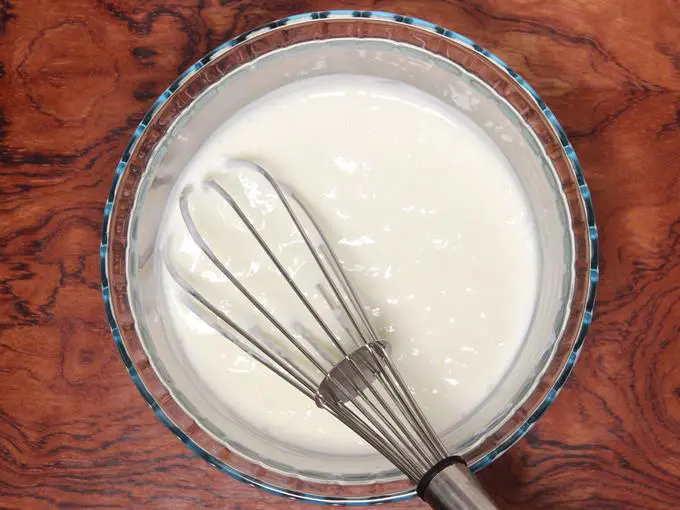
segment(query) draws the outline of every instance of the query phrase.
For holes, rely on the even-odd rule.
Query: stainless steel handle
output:
[[[436,510],[498,510],[496,506],[479,482],[463,463],[456,463],[443,469],[433,477],[423,494],[421,498]]]

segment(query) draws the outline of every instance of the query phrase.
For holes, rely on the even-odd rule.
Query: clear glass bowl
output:
[[[455,425],[457,441],[444,434],[448,448],[462,453],[474,471],[485,467],[523,436],[554,400],[575,363],[591,319],[598,276],[597,235],[590,195],[574,150],[551,111],[527,83],[499,59],[461,35],[420,20],[381,12],[333,11],[304,14],[280,20],[221,45],[187,70],[161,95],[136,130],[116,170],[112,188],[106,204],[101,249],[101,267],[104,301],[113,336],[129,373],[150,406],[173,433],[202,458],[233,477],[273,493],[314,502],[358,505],[400,500],[414,496],[414,488],[392,467],[371,468],[371,461],[348,466],[345,459],[320,459],[285,456],[284,448],[270,448],[241,425],[231,421],[200,391],[179,383],[189,377],[172,345],[172,332],[164,329],[158,300],[156,241],[160,222],[171,188],[187,160],[215,129],[241,107],[270,91],[299,78],[336,73],[368,74],[407,82],[462,110],[488,133],[512,164],[532,208],[538,235],[541,261],[539,297],[524,345],[502,382],[466,420]]]

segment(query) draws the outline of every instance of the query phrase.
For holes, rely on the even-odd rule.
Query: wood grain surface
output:
[[[425,18],[467,35],[503,58],[532,83],[561,120],[580,156],[593,195],[601,236],[602,272],[594,325],[575,372],[555,404],[523,441],[480,475],[504,509],[671,509],[680,507],[680,17],[679,0],[423,0],[334,2],[293,0],[190,1],[186,0],[0,0],[0,508],[157,508],[292,509],[312,507],[269,496],[226,477],[190,453],[151,413],[123,368],[105,320],[99,285],[99,241],[103,206],[118,158],[144,112],[177,74],[210,49],[242,31],[291,13],[339,7],[390,10]],[[415,500],[384,509],[423,508]]]

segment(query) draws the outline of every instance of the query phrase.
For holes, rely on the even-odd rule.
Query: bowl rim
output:
[[[146,386],[125,344],[112,299],[108,270],[111,261],[109,252],[110,246],[112,214],[122,176],[129,167],[130,157],[146,131],[151,119],[179,88],[214,58],[246,40],[286,25],[325,19],[337,19],[366,18],[413,27],[435,33],[465,47],[506,73],[536,104],[543,118],[557,135],[576,182],[588,233],[587,252],[590,256],[589,271],[584,303],[576,340],[567,355],[566,361],[555,376],[554,381],[542,399],[516,429],[486,455],[470,466],[474,472],[484,468],[505,452],[526,434],[552,403],[563,387],[575,364],[592,320],[596,292],[599,279],[599,242],[591,195],[583,175],[582,168],[571,143],[555,116],[532,87],[502,60],[463,35],[421,19],[382,11],[340,10],[310,12],[289,16],[246,32],[221,44],[188,68],[158,97],[136,128],[115,170],[110,191],[105,203],[100,248],[100,268],[102,292],[106,315],[114,340],[127,371],[143,397],[159,419],[186,445],[196,454],[213,466],[234,478],[272,494],[319,504],[358,506],[406,500],[416,496],[415,489],[374,496],[356,497],[327,496],[307,493],[261,480],[229,465],[206,450],[174,423]]]

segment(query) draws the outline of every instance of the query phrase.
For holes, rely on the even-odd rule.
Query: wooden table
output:
[[[99,242],[103,207],[115,166],[133,130],[155,98],[182,70],[219,43],[249,28],[292,13],[340,6],[339,2],[308,1],[60,0],[0,0],[0,508],[150,508],[301,509],[310,507],[269,496],[229,479],[195,457],[155,418],[128,377],[114,347],[104,315],[99,285]],[[397,7],[402,13],[425,18],[465,34],[499,55],[529,80],[559,117],[580,155],[594,199],[601,236],[602,273],[594,326],[575,372],[555,405],[523,441],[480,475],[485,484],[505,509],[655,509],[680,507],[680,23],[679,0],[401,0]],[[344,8],[397,9],[395,2],[344,1]],[[382,508],[423,508],[417,501]]]

